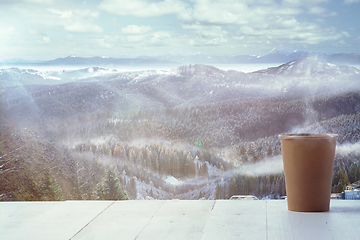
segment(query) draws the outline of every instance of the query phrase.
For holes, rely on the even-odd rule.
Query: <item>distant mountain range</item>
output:
[[[303,58],[291,61],[276,67],[272,67],[254,72],[255,73],[267,74],[274,75],[290,77],[297,77],[320,78],[326,77],[329,78],[333,78],[340,75],[343,76],[355,76],[358,78],[360,71],[358,68],[344,65],[337,65],[317,60],[311,57],[307,58]]]
[[[340,176],[346,175],[349,181],[354,182],[358,174],[350,169],[360,169],[360,164],[355,151],[359,147],[360,135],[360,69],[350,66],[333,64],[317,60],[316,56],[306,57],[305,53],[275,49],[269,56],[297,56],[299,59],[280,64],[260,71],[246,73],[234,70],[223,70],[207,64],[183,64],[170,70],[128,70],[103,67],[75,67],[70,69],[52,68],[10,67],[0,69],[1,96],[0,107],[0,126],[1,178],[0,201],[35,200],[99,199],[98,195],[102,193],[111,169],[132,199],[215,199],[233,195],[235,190],[239,193],[253,194],[260,198],[278,198],[286,194],[281,165],[274,167],[274,162],[281,163],[281,145],[278,135],[285,133],[313,133],[324,132],[338,134],[337,142],[342,152],[337,151],[334,167],[334,176],[340,180],[333,182],[332,191],[344,188]],[[48,61],[46,67],[58,64],[96,64],[100,61],[113,61],[106,58],[79,58],[71,57]],[[151,62],[151,56],[130,60],[134,62]]]
[[[151,66],[168,65],[191,64],[246,64],[269,63],[284,63],[303,58],[313,58],[323,62],[354,65],[360,64],[360,54],[354,53],[337,53],[333,54],[317,53],[290,49],[282,47],[277,47],[265,55],[258,56],[248,55],[212,55],[199,53],[190,55],[184,55],[176,53],[170,53],[153,56],[142,55],[144,56],[115,58],[109,57],[99,57],[99,56],[87,58],[75,56],[70,56],[47,61],[16,59],[4,60],[0,62],[0,67],[3,66],[83,66],[87,67],[92,66]]]

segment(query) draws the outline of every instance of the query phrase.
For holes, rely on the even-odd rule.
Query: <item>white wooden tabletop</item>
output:
[[[76,201],[54,202],[0,202],[0,239],[34,239],[39,240],[76,239],[129,239],[134,240],[155,239],[159,240],[180,239],[202,239],[206,240],[229,239],[307,239],[360,239],[360,200],[331,200],[330,211],[321,213],[302,213],[287,211],[287,200],[215,200],[165,200],[145,201],[133,200],[131,201]]]

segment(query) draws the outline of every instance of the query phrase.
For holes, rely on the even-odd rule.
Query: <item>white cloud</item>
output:
[[[131,35],[135,34],[133,35],[145,34],[151,31],[152,29],[151,27],[147,26],[145,26],[129,25],[121,29],[122,33]]]
[[[309,13],[318,15],[323,14],[328,11],[325,9],[325,8],[317,6],[314,6],[309,8]]]
[[[142,42],[146,39],[147,39],[145,35],[129,35],[131,36],[127,36],[126,39],[129,44],[129,42],[132,43],[138,43]]]
[[[233,0],[225,0],[221,1],[209,0],[194,0],[188,5],[178,0],[166,0],[154,2],[150,2],[145,0],[104,0],[99,6],[103,10],[120,15],[130,15],[138,17],[148,17],[159,16],[167,14],[174,14],[182,23],[182,27],[186,32],[184,38],[186,42],[194,46],[221,45],[229,43],[235,44],[244,43],[249,46],[254,45],[258,42],[270,44],[271,43],[278,44],[287,41],[299,44],[316,44],[321,42],[340,38],[340,34],[335,34],[335,30],[331,29],[323,29],[321,26],[314,23],[308,23],[301,20],[301,14],[307,13],[319,15],[330,15],[327,9],[319,5],[327,2],[329,0],[284,0],[281,2],[273,0],[264,0],[260,1],[246,0],[241,1]],[[133,25],[121,29],[124,34],[146,34],[146,29]],[[128,41],[137,42],[142,42],[144,39],[140,36],[135,37],[128,37]],[[227,31],[230,28],[239,30],[237,32]],[[254,39],[255,36],[262,36],[262,39]]]
[[[63,26],[66,31],[74,33],[102,33],[103,29],[99,26],[93,22],[99,15],[99,13],[95,11],[91,11],[86,9],[62,10],[50,8],[46,10],[51,14],[48,18],[48,22],[50,19],[50,23],[46,24],[51,24],[55,26],[58,25]]]
[[[52,8],[48,9],[48,11],[57,15],[59,15],[59,18],[69,18],[73,16],[72,12],[71,10],[59,11],[61,10],[51,9]]]
[[[108,48],[109,49],[113,47],[113,39],[110,37],[106,35],[104,37],[94,40],[97,41],[100,47],[104,48]]]
[[[338,11],[338,16],[342,16],[344,12],[342,8],[349,8],[342,3],[349,4],[359,2],[360,0],[343,0],[338,3],[339,8],[333,8],[333,4],[326,4],[328,0],[202,0],[101,0],[99,5],[93,1],[54,1],[54,4],[46,5],[54,0],[0,0],[0,27],[0,48],[8,47],[7,54],[38,48],[50,49],[53,44],[61,43],[56,51],[62,55],[61,50],[81,55],[80,51],[85,52],[107,51],[112,54],[125,52],[134,53],[157,51],[165,49],[188,48],[192,51],[207,51],[215,54],[236,54],[244,50],[243,54],[260,54],[272,47],[280,45],[295,46],[303,49],[315,44],[321,44],[333,47],[334,42],[340,45],[344,39],[349,43],[353,43],[357,33],[347,28],[336,27],[337,29],[329,27],[332,22],[327,17],[337,14],[334,10]],[[157,17],[149,21],[148,17]],[[95,55],[101,55],[106,54],[101,52]]]
[[[179,19],[189,22],[198,22],[222,25],[225,24],[233,24],[237,25],[250,24],[250,25],[257,24],[257,25],[267,23],[275,17],[287,17],[291,18],[303,12],[302,9],[295,6],[283,6],[273,2],[271,5],[267,0],[265,5],[260,4],[254,5],[249,4],[245,1],[236,1],[232,0],[222,1],[212,1],[198,0],[194,5],[192,11],[189,11],[185,14],[179,14]]]
[[[49,5],[53,3],[55,1],[51,0],[0,0],[0,4],[12,4],[12,5],[16,4],[27,3],[34,4],[45,5]]]
[[[184,29],[193,31],[196,34],[189,41],[190,44],[194,46],[198,46],[203,45],[207,46],[212,45],[219,45],[227,42],[229,37],[227,32],[223,30],[220,26],[211,26],[202,25],[198,23],[193,23],[195,24],[183,24],[182,28]]]
[[[328,2],[328,0],[284,0],[281,2],[285,5],[303,6],[310,6],[317,5],[323,3]]]
[[[7,24],[2,24],[2,27],[0,24],[0,31],[2,34],[0,35],[5,36],[9,36],[14,34],[15,30],[16,29],[12,26],[8,26]]]
[[[189,20],[201,22],[206,22],[218,24],[226,24],[243,23],[243,24],[247,23],[248,19],[247,13],[249,12],[248,6],[244,3],[238,2],[231,3],[226,1],[224,2],[214,2],[198,1],[194,6],[192,14],[191,19],[184,19]],[[182,17],[184,16],[179,16]]]
[[[347,31],[343,31],[342,34],[347,37],[351,37],[351,36]]]
[[[38,43],[43,44],[47,44],[51,43],[50,37],[48,36],[43,36],[41,40],[38,41]]]
[[[347,4],[359,3],[360,1],[360,0],[344,0],[344,3]]]
[[[96,18],[99,16],[99,12],[95,11],[91,11],[86,9],[65,10],[59,10],[51,8],[48,9],[48,11],[59,16],[59,18],[84,18],[91,19]]]
[[[127,45],[136,43],[137,45],[136,44],[137,47],[158,46],[163,46],[171,44],[175,44],[173,43],[176,42],[176,39],[173,39],[171,33],[164,31],[161,31],[152,33],[144,34],[130,34],[126,36],[119,38],[119,43]]]
[[[50,8],[46,9],[51,13],[58,16],[60,18],[76,19],[82,19],[91,20],[96,18],[99,16],[99,12],[95,11],[92,11],[87,9],[61,10]]]
[[[51,42],[50,37],[46,36],[43,37],[43,42],[46,43],[50,43]]]
[[[103,29],[97,25],[89,23],[83,22],[74,22],[76,23],[66,24],[64,27],[65,30],[70,32],[77,33],[102,33],[103,31]]]
[[[167,46],[175,45],[179,42],[178,35],[173,36],[173,33],[165,31],[161,31],[153,32],[151,27],[143,26],[130,25],[123,28],[118,31],[114,31],[104,37],[98,36],[94,41],[94,43],[102,48],[110,48],[117,49],[121,48],[130,49],[136,48],[136,52],[141,52],[141,50],[148,49],[152,47]]]
[[[32,3],[41,4],[51,4],[55,1],[51,0],[24,0],[24,2]]]
[[[170,40],[171,42],[172,40],[172,36],[169,32],[161,31],[159,32],[155,32],[151,37],[149,43],[154,46],[161,46],[168,45]]]
[[[343,40],[338,41],[340,42],[335,43],[335,46],[340,46],[347,45],[347,43]]]
[[[4,51],[4,50],[9,44],[10,43],[14,43],[15,39],[16,41],[15,28],[12,26],[6,26],[5,24],[1,24],[0,22],[0,30],[1,34],[0,41],[0,52]]]
[[[225,43],[236,45],[239,44],[250,46],[256,46],[260,44],[274,44],[274,45],[287,43],[300,44],[304,45],[309,44],[317,44],[326,41],[340,38],[340,34],[336,34],[336,30],[329,28],[325,29],[321,26],[314,23],[309,23],[301,20],[301,17],[307,7],[312,14],[326,14],[328,10],[316,5],[326,2],[326,0],[285,0],[280,4],[274,1],[264,1],[260,4],[253,5],[254,1],[247,0],[243,1],[227,0],[223,1],[197,0],[193,6],[193,10],[184,18],[179,14],[179,18],[183,20],[183,29],[195,32],[197,37],[191,37],[189,41],[192,45],[211,44],[223,45]],[[229,30],[234,28],[238,28],[237,33]]]
[[[160,16],[168,14],[176,14],[181,12],[185,10],[187,5],[183,1],[177,0],[167,0],[156,2],[152,2],[150,3],[146,1],[142,0],[105,0],[99,4],[100,9],[101,9],[117,15],[130,15],[140,17],[149,17]]]

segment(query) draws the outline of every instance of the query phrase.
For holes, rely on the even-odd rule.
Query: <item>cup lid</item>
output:
[[[288,139],[311,138],[337,138],[338,136],[338,134],[334,134],[320,133],[299,133],[295,134],[283,134],[279,135],[279,138],[282,139]]]

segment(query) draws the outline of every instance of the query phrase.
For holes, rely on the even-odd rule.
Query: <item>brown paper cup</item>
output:
[[[290,134],[288,135],[280,135],[284,168],[287,196],[288,210],[300,212],[320,212],[329,210],[333,169],[337,134]]]

